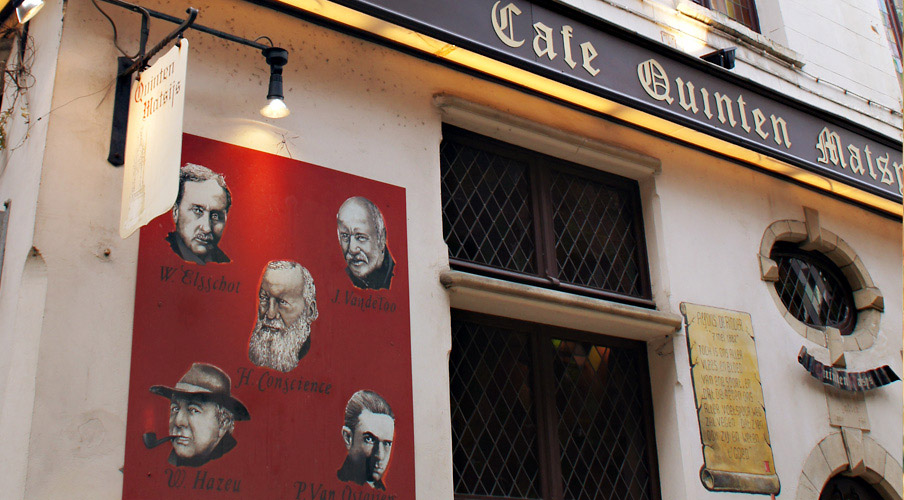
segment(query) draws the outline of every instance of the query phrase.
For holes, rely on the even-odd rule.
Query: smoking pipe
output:
[[[145,446],[149,449],[155,448],[156,447],[167,442],[169,442],[178,437],[179,436],[166,436],[162,438],[157,439],[155,432],[148,432],[143,435],[143,441]]]

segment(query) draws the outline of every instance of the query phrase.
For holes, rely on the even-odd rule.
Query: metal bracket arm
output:
[[[147,9],[117,0],[104,0],[105,2],[124,7],[142,14],[142,30],[138,55],[133,59],[126,57],[120,57],[117,61],[117,73],[116,88],[114,94],[114,106],[108,162],[115,166],[124,165],[125,145],[126,141],[132,77],[133,73],[142,71],[147,65],[148,61],[173,40],[178,37],[193,24],[198,15],[198,10],[190,7],[185,11],[190,15],[177,28],[148,51],[146,49],[148,34],[148,22],[150,15]]]
[[[272,43],[267,45],[194,23],[199,11],[193,8],[185,10],[190,15],[185,20],[120,0],[100,0],[141,14],[142,20],[140,43],[138,54],[135,58],[119,57],[117,61],[117,78],[114,99],[114,110],[108,162],[115,166],[120,166],[124,164],[125,145],[127,130],[132,74],[144,70],[148,61],[174,39],[181,36],[189,28],[209,34],[228,41],[248,46],[263,51],[273,49]],[[175,30],[148,51],[146,49],[149,30],[148,26],[150,16],[179,25]]]
[[[197,17],[199,11],[193,7],[189,7],[186,12],[190,16],[180,24],[177,28],[158,43],[145,55],[137,58],[131,66],[127,68],[124,74],[118,76],[127,76],[134,72],[143,70],[146,66],[148,61],[153,57],[169,43],[177,37],[181,37],[182,33],[192,25]]]

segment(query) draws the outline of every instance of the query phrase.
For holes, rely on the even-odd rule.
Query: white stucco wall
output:
[[[840,0],[828,2],[816,0],[781,0],[781,9],[787,46],[804,55],[807,63],[805,69],[808,73],[838,85],[862,96],[874,99],[886,105],[900,109],[901,89],[898,82],[877,1],[861,0]]]
[[[0,442],[4,443],[4,453],[0,454],[0,479],[11,498],[21,498],[25,490],[25,474],[34,401],[37,348],[41,331],[46,283],[46,269],[39,251],[32,252],[39,190],[47,133],[47,115],[50,110],[63,16],[63,2],[50,0],[43,9],[42,16],[30,25],[23,67],[33,76],[25,76],[20,82],[29,87],[15,99],[13,87],[7,82],[4,109],[14,106],[6,128],[7,146],[0,153],[0,204],[10,201],[10,215],[0,285],[0,357]],[[19,67],[19,45],[15,43],[6,70]]]
[[[764,229],[775,220],[790,219],[803,221],[803,206],[818,208],[821,226],[840,236],[858,252],[887,301],[877,342],[870,350],[847,354],[848,370],[861,371],[887,364],[901,374],[901,223],[878,217],[832,199],[752,171],[676,150],[657,181],[662,203],[664,239],[670,258],[671,307],[676,308],[679,302],[689,302],[748,312],[752,316],[769,428],[777,467],[782,484],[782,494],[793,498],[802,464],[819,441],[836,430],[829,426],[823,389],[796,361],[801,345],[824,362],[828,359],[827,350],[804,339],[788,325],[767,289],[773,284],[761,281],[757,254]],[[867,392],[866,401],[872,430],[870,434],[901,462],[901,390],[897,384]],[[695,424],[695,410],[684,335],[674,338],[679,391],[688,393],[680,402],[686,419]],[[685,429],[692,437],[686,452],[701,464],[697,429]],[[701,482],[692,481],[694,492],[688,498],[704,498]]]
[[[449,301],[436,276],[447,266],[447,250],[442,238],[439,180],[440,113],[433,105],[433,94],[445,92],[541,123],[661,159],[662,173],[643,182],[648,218],[662,225],[647,228],[658,308],[675,313],[682,300],[750,312],[753,318],[768,418],[784,495],[792,497],[804,458],[828,429],[821,389],[797,366],[796,353],[804,341],[785,323],[760,279],[756,256],[763,231],[774,219],[803,218],[802,205],[818,208],[823,225],[856,247],[886,299],[880,339],[872,350],[851,357],[852,368],[889,364],[901,374],[901,225],[814,192],[590,116],[244,2],[211,1],[192,4],[201,10],[199,23],[249,38],[266,35],[291,52],[284,76],[290,118],[271,122],[260,118],[268,73],[262,57],[255,50],[189,31],[191,47],[184,127],[185,132],[297,159],[404,187],[407,195],[416,466],[418,499],[450,499],[452,490],[448,379]],[[112,90],[104,91],[114,78],[115,56],[110,27],[88,1],[68,3],[55,82],[33,240],[46,262],[48,288],[38,356],[35,401],[28,453],[27,489],[21,498],[120,498],[138,236],[121,241],[117,234],[122,171],[106,163],[112,108]],[[702,458],[683,335],[649,343],[663,500],[736,499],[738,494],[707,494],[697,478]],[[872,437],[901,456],[901,391],[897,385],[869,396]],[[132,49],[137,38],[138,16],[103,4],[117,22],[122,43]],[[186,5],[177,1],[146,2],[142,5],[179,16]],[[173,26],[154,20],[151,41]]]

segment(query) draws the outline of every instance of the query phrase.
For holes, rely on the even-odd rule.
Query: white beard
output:
[[[258,320],[252,333],[249,344],[249,359],[256,365],[269,368],[283,372],[288,372],[297,367],[299,351],[309,338],[310,334],[310,324],[300,317],[296,322],[282,331],[274,331],[264,327],[262,320]]]

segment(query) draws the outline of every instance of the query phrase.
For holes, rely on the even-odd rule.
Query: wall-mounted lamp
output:
[[[15,0],[14,2],[18,19],[20,24],[23,24],[33,18],[44,5],[44,0]]]
[[[730,47],[717,50],[699,57],[704,60],[730,70],[734,68],[735,64],[735,55],[736,47]]]
[[[108,161],[115,166],[121,166],[124,162],[125,143],[128,121],[129,98],[132,74],[143,69],[148,61],[165,46],[188,29],[196,30],[228,41],[237,43],[261,50],[271,71],[268,93],[269,104],[260,111],[263,115],[270,118],[280,118],[288,115],[289,111],[283,99],[282,70],[288,61],[288,51],[282,48],[274,47],[269,37],[264,36],[254,40],[249,40],[221,31],[194,23],[198,10],[190,7],[187,11],[189,17],[185,20],[120,0],[101,0],[105,2],[142,14],[141,32],[138,55],[131,57],[118,57],[118,74],[114,99],[114,112]],[[147,38],[149,31],[149,20],[152,17],[180,25],[174,31],[151,49],[146,51]],[[269,40],[269,45],[258,43],[261,38]],[[44,0],[13,0],[24,3]]]
[[[267,63],[270,67],[270,76],[267,99],[269,103],[259,111],[264,117],[276,119],[288,116],[290,112],[284,101],[282,73],[283,67],[288,61],[288,54],[287,50],[276,47],[269,47],[262,51]]]
[[[3,6],[0,9],[0,23],[5,24],[11,17],[14,9],[15,10],[19,24],[24,24],[37,14],[40,9],[44,6],[44,0],[11,0],[13,1],[0,2]]]

